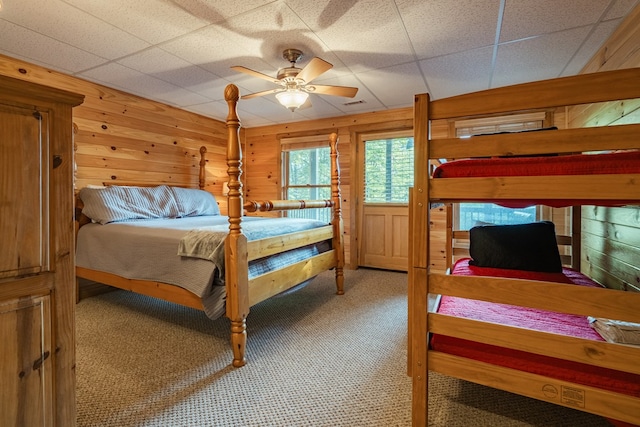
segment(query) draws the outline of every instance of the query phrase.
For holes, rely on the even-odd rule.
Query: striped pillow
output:
[[[177,204],[180,217],[198,216],[207,215],[220,215],[219,207],[213,194],[203,190],[177,187],[170,187]]]
[[[111,186],[103,188],[81,188],[79,195],[84,205],[82,212],[94,221],[103,224],[113,222],[139,219],[172,218],[180,216],[177,202],[169,186],[162,186],[153,187],[143,187]]]

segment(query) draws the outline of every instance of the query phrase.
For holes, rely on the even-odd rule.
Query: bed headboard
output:
[[[123,186],[152,187],[163,185],[167,185],[185,188],[189,188],[190,186],[186,184],[178,184],[163,182],[158,182],[122,181],[118,181],[116,182],[102,182],[101,186],[110,186],[114,185]],[[82,213],[83,203],[79,196],[79,189],[75,193],[74,209],[76,225],[76,231],[84,225],[91,222],[91,219]],[[200,156],[199,165],[198,188],[203,190],[205,186],[206,169],[205,171],[207,147],[201,146],[199,150]]]

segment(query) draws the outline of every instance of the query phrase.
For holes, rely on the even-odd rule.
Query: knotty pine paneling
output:
[[[76,189],[92,184],[98,185],[104,182],[115,183],[125,182],[186,185],[198,188],[199,150],[201,146],[207,147],[205,189],[217,196],[222,209],[226,214],[226,198],[222,197],[222,184],[226,179],[226,128],[224,123],[192,113],[53,71],[12,58],[0,55],[0,74],[75,92],[85,95],[85,103],[73,109],[73,119],[75,130],[74,141],[76,148]]]
[[[619,208],[593,207],[582,207],[582,271],[607,287],[632,291],[640,291],[640,266],[637,262],[640,258],[640,206]],[[640,66],[640,6],[639,4],[610,37],[581,72],[586,73],[636,67]],[[598,126],[616,124],[640,123],[640,100],[628,100],[621,102],[602,103],[568,108],[568,122],[570,127]]]
[[[396,110],[359,114],[341,117],[252,128],[246,129],[245,152],[246,161],[245,174],[246,191],[247,197],[255,199],[277,199],[282,197],[280,139],[284,137],[297,137],[317,135],[326,135],[336,131],[339,136],[339,161],[341,172],[342,215],[345,227],[345,265],[355,268],[351,260],[356,258],[352,252],[357,246],[356,237],[353,232],[356,228],[355,205],[352,201],[357,197],[354,193],[356,186],[352,185],[357,134],[362,133],[413,128],[412,107]]]

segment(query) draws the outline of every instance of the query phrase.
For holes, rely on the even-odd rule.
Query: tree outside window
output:
[[[288,200],[325,200],[331,198],[331,174],[330,151],[328,146],[308,148],[283,152],[283,162],[285,174],[284,198]],[[330,223],[331,215],[330,209],[305,209],[287,211],[288,217],[317,219]]]
[[[365,141],[364,172],[364,203],[385,203],[408,204],[408,188],[413,186],[413,169],[414,153],[412,136],[402,138],[394,138]]]

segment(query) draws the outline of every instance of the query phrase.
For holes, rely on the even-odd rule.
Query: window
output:
[[[467,230],[480,223],[505,224],[519,224],[537,221],[541,215],[539,209],[535,206],[517,209],[506,208],[492,203],[462,203],[454,206],[455,227],[462,230]],[[544,112],[531,113],[500,117],[474,119],[457,121],[455,125],[456,137],[468,137],[481,134],[538,129],[545,126],[545,120],[551,119]]]
[[[408,204],[408,188],[413,186],[413,164],[414,160],[413,137],[392,138],[368,140],[364,141],[364,203],[387,203]]]
[[[486,223],[506,225],[511,224],[521,224],[536,221],[537,210],[535,206],[519,209],[506,208],[492,203],[461,203],[458,208],[458,229],[463,230],[467,230],[480,223]]]
[[[537,129],[544,127],[545,120],[548,119],[545,112],[520,114],[501,117],[481,118],[455,121],[455,125],[456,137],[469,137],[474,135],[487,134],[502,132],[512,132]]]
[[[283,190],[283,198],[289,200],[319,200],[331,199],[331,173],[330,150],[328,143],[328,135],[321,138],[315,137],[311,138],[282,140]],[[309,218],[324,221],[328,223],[331,219],[331,209],[322,209],[310,209],[285,211],[287,216],[297,218]]]

